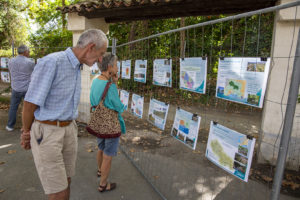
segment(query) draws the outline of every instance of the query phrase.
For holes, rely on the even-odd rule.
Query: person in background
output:
[[[78,130],[75,120],[78,115],[78,105],[80,100],[81,86],[81,73],[80,69],[83,63],[91,67],[96,62],[101,62],[108,45],[108,41],[106,36],[101,30],[91,29],[82,33],[79,38],[76,46],[72,48],[68,48],[64,51],[53,53],[41,58],[33,71],[31,81],[25,98],[22,117],[23,127],[23,132],[21,138],[21,144],[23,148],[27,149],[31,148],[36,168],[44,190],[47,195],[49,200],[68,200],[70,197],[70,189],[71,177],[75,175],[75,168],[78,143],[77,138]]]
[[[11,83],[12,91],[10,103],[9,113],[8,120],[6,128],[7,131],[13,131],[15,126],[16,122],[17,113],[19,105],[24,98],[28,88],[31,76],[32,73],[35,65],[36,64],[29,59],[30,52],[28,47],[24,45],[20,45],[17,50],[19,55],[17,57],[13,58],[9,61],[8,67],[10,72],[11,78]]]
[[[110,81],[114,82],[110,86],[105,99],[104,104],[107,108],[114,110],[118,113],[121,130],[123,134],[126,132],[125,123],[121,115],[124,110],[124,106],[121,101],[118,94],[117,85],[118,78],[117,73],[118,73],[117,60],[117,56],[110,53],[106,53],[103,57],[102,64],[101,62],[98,66],[102,74],[93,80],[90,93],[90,98],[91,106],[97,106],[99,103],[103,93],[106,85]],[[117,135],[113,138],[97,138],[98,147],[97,158],[98,170],[97,175],[101,177],[99,186],[98,190],[101,192],[110,191],[116,188],[116,183],[109,183],[107,181],[111,167],[112,157],[117,155],[119,140],[120,135]]]

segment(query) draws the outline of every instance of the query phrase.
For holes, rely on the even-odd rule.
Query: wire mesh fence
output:
[[[288,88],[288,72],[293,64],[294,56],[291,51],[286,55],[272,55],[273,21],[277,14],[273,12],[262,13],[233,18],[216,23],[206,24],[196,27],[145,38],[117,46],[117,54],[120,61],[130,60],[131,66],[135,66],[135,60],[147,60],[147,71],[145,83],[134,81],[134,70],[130,71],[131,79],[120,79],[119,84],[121,90],[126,90],[130,95],[137,94],[144,97],[142,120],[133,115],[131,109],[132,101],[129,97],[128,110],[125,114],[125,118],[128,129],[127,134],[121,138],[121,149],[159,193],[163,199],[269,199],[274,175],[274,169],[273,165],[258,163],[257,159],[263,134],[262,126],[263,114],[262,109],[256,107],[239,104],[221,99],[216,97],[216,87],[219,61],[224,57],[253,57],[262,58],[271,57],[271,62],[269,75],[276,72],[274,63],[282,59],[282,72],[285,78],[282,84]],[[229,128],[244,134],[252,136],[257,139],[249,180],[247,183],[243,182],[219,168],[205,158],[205,154],[211,121],[215,121]],[[207,60],[207,84],[205,94],[201,94],[180,89],[180,58],[189,58],[192,57],[201,57]],[[171,136],[171,131],[177,107],[196,114],[201,117],[201,122],[197,145],[194,151],[190,149]],[[295,177],[299,176],[299,106],[298,104],[294,124],[292,140],[289,150],[287,162],[293,162],[292,166],[296,166],[296,171],[286,171],[283,183],[283,192],[290,194],[291,196],[281,195],[281,199],[293,199],[299,196],[299,184]],[[153,98],[170,105],[165,129],[161,130],[149,123],[149,102]],[[170,87],[164,87],[153,84],[154,59],[166,59],[172,61],[172,82]],[[289,34],[291,38],[290,49],[294,48],[297,41],[295,35],[299,31],[296,24],[297,8]],[[277,159],[277,153],[279,146],[279,137],[282,130],[282,124],[276,135],[277,139],[272,141],[272,152],[267,152],[272,155],[272,161]],[[283,108],[285,104],[283,100],[285,93],[284,91],[280,100],[277,104],[282,107],[282,117],[284,114]],[[266,96],[264,102],[273,101]],[[283,119],[276,123],[283,124]]]

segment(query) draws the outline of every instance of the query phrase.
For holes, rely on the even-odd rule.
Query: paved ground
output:
[[[160,198],[157,194],[121,152],[114,158],[110,177],[111,181],[119,183],[117,189],[114,191],[103,193],[99,193],[97,190],[97,185],[99,180],[96,176],[96,162],[95,139],[91,137],[79,137],[79,147],[76,174],[72,181],[71,190],[71,200],[90,200],[99,199],[104,200],[108,199],[113,200],[159,200]],[[46,199],[36,172],[32,156],[31,151],[26,151],[21,148],[19,144],[19,130],[12,132],[5,131],[3,122],[1,122],[0,131],[0,200],[25,200]],[[88,152],[92,150],[94,152]]]

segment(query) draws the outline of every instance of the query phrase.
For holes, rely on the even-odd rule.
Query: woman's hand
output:
[[[117,74],[113,74],[112,77],[113,84],[114,82],[117,86],[118,78]]]

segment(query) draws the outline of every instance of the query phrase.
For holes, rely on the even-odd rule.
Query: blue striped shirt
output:
[[[60,120],[60,121],[77,119],[78,113],[77,108],[80,100],[81,84],[80,63],[70,47],[67,50],[50,54],[42,58],[35,67],[31,77],[31,81],[25,97],[25,101],[32,103],[38,106],[34,114],[35,118],[40,121],[51,120]]]

